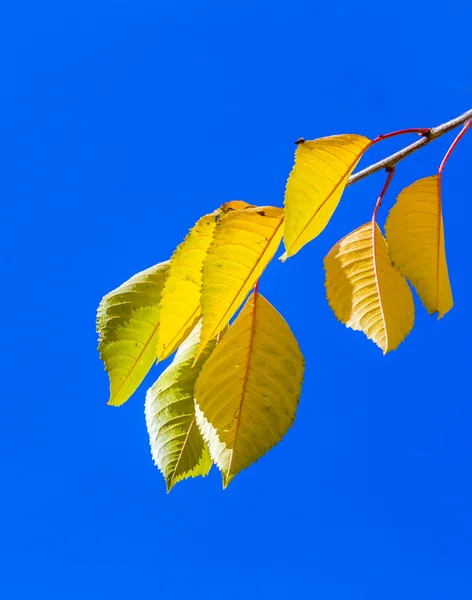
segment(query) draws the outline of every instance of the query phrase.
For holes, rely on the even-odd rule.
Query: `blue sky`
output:
[[[417,304],[416,328],[398,350],[385,357],[369,340],[337,323],[325,300],[322,258],[337,240],[369,219],[385,177],[381,173],[349,189],[326,232],[284,264],[274,260],[261,281],[260,290],[286,318],[299,341],[308,365],[297,420],[284,441],[254,466],[239,475],[223,493],[216,468],[208,478],[180,483],[169,495],[150,455],[143,413],[144,393],[163,367],[156,367],[132,399],[119,410],[106,405],[109,384],[96,350],[95,311],[102,296],[136,272],[168,258],[198,217],[230,199],[280,206],[297,139],[352,132],[372,136],[399,128],[433,126],[472,107],[471,47],[465,28],[472,14],[469,2],[359,2],[92,2],[78,2],[9,2],[3,7],[0,28],[1,93],[2,301],[3,411],[0,428],[1,493],[0,594],[5,600],[46,599],[196,598],[226,600],[253,598],[394,599],[470,598],[472,591],[472,479],[470,343],[470,280],[467,256],[472,217],[471,182],[472,133],[466,136],[447,165],[444,182],[444,214],[455,309],[438,323]],[[382,224],[396,194],[415,179],[433,174],[454,133],[401,163],[379,215]],[[389,140],[368,152],[363,166],[410,140]]]

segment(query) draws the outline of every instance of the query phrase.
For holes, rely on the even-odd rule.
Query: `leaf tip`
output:
[[[122,405],[130,398],[132,394],[125,396],[119,392],[121,391],[119,389],[118,391],[114,393],[110,392],[110,396],[107,405],[115,407],[118,407]]]
[[[438,321],[451,311],[454,306],[454,305],[453,301],[446,309],[442,311],[438,311],[437,316],[437,321]]]
[[[224,490],[228,487],[229,483],[233,480],[234,476],[234,474],[228,475],[224,473],[222,473],[222,489]]]

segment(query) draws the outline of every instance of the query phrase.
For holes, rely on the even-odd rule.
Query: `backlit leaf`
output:
[[[166,261],[137,274],[102,299],[97,312],[97,331],[99,335],[99,351],[110,380],[110,395],[109,404],[117,406],[125,402],[134,392],[147,374],[155,359],[159,324],[159,308],[161,293],[170,262]]]
[[[393,262],[399,270],[414,286],[421,300],[430,314],[437,313],[439,319],[453,307],[453,301],[446,259],[440,183],[439,175],[435,175],[417,181],[401,192],[386,221],[386,236],[390,249],[390,255]]]
[[[327,298],[332,309],[339,320],[352,329],[362,331],[386,353],[397,348],[411,330],[414,323],[414,304],[410,289],[406,281],[390,262],[387,244],[378,226],[369,222],[352,232],[335,245],[325,258]]]
[[[208,450],[198,429],[195,418],[194,385],[203,364],[215,346],[215,340],[208,343],[196,364],[192,369],[200,337],[200,324],[198,324],[179,349],[171,364],[148,391],[146,396],[145,409],[146,422],[149,435],[152,455],[155,463],[166,479],[167,492],[178,482],[185,478],[208,474],[212,464]]]
[[[284,215],[283,209],[267,206],[230,211],[219,218],[213,240],[203,266],[202,301],[202,313],[203,317],[201,349],[226,326],[256,282],[276,252],[282,236]]]
[[[295,164],[288,178],[285,195],[285,221],[284,242],[286,251],[280,259],[283,260],[297,253],[302,247],[321,233],[328,223],[338,204],[350,176],[371,141],[363,136],[352,134],[346,134],[326,137],[298,144],[295,154]]]
[[[170,355],[188,334],[195,325],[201,314],[200,300],[201,296],[202,272],[203,262],[210,246],[216,225],[216,218],[219,211],[202,217],[190,231],[185,239],[175,251],[170,262],[169,271],[162,294],[161,307],[161,325],[159,331],[157,350],[157,359],[163,360]]]
[[[254,462],[280,441],[293,423],[300,395],[303,376],[304,361],[296,340],[286,322],[271,304],[259,294],[253,294],[204,365],[195,385],[195,395],[197,423],[208,446],[213,460],[222,473],[225,488],[235,475]]]

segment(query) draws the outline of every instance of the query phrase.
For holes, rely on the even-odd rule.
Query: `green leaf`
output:
[[[179,349],[171,364],[148,391],[146,396],[145,409],[146,422],[149,435],[152,455],[155,463],[165,478],[168,493],[177,482],[186,478],[207,475],[212,465],[210,455],[196,424],[194,397],[194,384],[204,363],[214,348],[215,340],[209,342],[193,368],[192,367],[200,340],[201,323],[200,322]]]
[[[169,265],[169,261],[154,266],[137,274],[102,299],[97,312],[97,331],[99,335],[99,351],[110,380],[110,393],[109,404],[117,406],[125,402],[134,392],[140,384],[153,364],[156,354],[159,325],[159,308],[162,290]]]
[[[293,423],[300,395],[303,376],[304,360],[297,342],[285,320],[268,301],[259,294],[253,294],[204,365],[195,386],[196,416],[198,425],[204,439],[207,443],[213,460],[222,473],[224,488],[242,470],[257,460],[273,446],[280,441]]]

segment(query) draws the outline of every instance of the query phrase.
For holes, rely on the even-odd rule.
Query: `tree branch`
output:
[[[349,179],[347,185],[350,185],[378,171],[388,168],[392,168],[399,162],[422,147],[428,144],[432,141],[438,138],[472,118],[472,108],[461,115],[449,121],[429,130],[429,133],[423,135],[420,139],[406,147],[368,167],[352,175]]]

